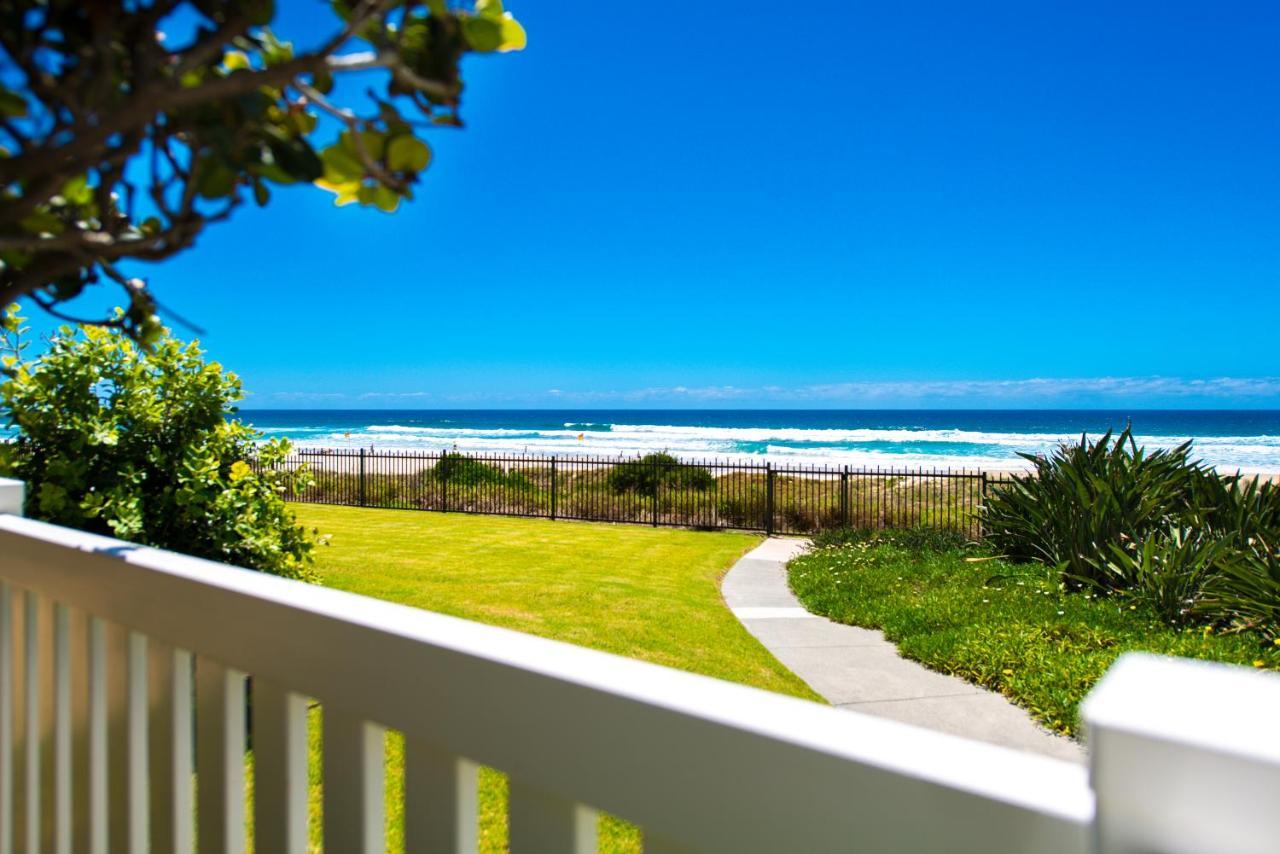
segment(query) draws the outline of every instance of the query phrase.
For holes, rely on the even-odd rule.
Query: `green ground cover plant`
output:
[[[934,669],[996,690],[1027,710],[1044,725],[1065,735],[1079,734],[1078,703],[1122,652],[1137,651],[1219,661],[1274,670],[1280,669],[1280,646],[1252,632],[1224,632],[1211,626],[1173,627],[1145,600],[1070,589],[1055,569],[1036,562],[1014,564],[977,547],[923,537],[915,532],[847,532],[836,542],[796,558],[789,566],[790,585],[809,610],[843,623],[882,629],[904,655]]]
[[[812,700],[821,700],[750,636],[723,603],[717,586],[723,573],[761,538],[736,532],[713,533],[604,524],[321,506],[298,506],[299,519],[330,536],[330,545],[317,554],[317,570],[324,585],[521,631]],[[481,850],[505,851],[505,779],[486,769],[481,778]],[[601,851],[638,851],[641,842],[637,829],[613,819],[601,820]],[[397,789],[403,770],[400,739],[388,738],[389,791]],[[388,802],[388,827],[394,851],[402,838],[403,804]],[[319,816],[319,790],[313,786],[312,816]],[[318,756],[313,756],[314,782],[319,783]]]
[[[1047,457],[1024,456],[1035,465],[1035,473],[994,490],[981,512],[987,541],[993,548],[1015,560],[1034,561],[1052,569],[1067,587],[1109,594],[1150,609],[1169,625],[1208,625],[1219,629],[1255,631],[1270,639],[1280,635],[1280,490],[1275,483],[1238,475],[1224,477],[1191,457],[1191,444],[1149,453],[1138,447],[1127,429],[1113,440],[1111,435],[1062,447]]]

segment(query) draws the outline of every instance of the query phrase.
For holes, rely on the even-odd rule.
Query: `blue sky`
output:
[[[435,160],[416,202],[393,215],[331,205],[327,193],[300,188],[207,233],[188,255],[143,270],[163,300],[204,327],[211,354],[245,378],[253,406],[968,405],[1280,406],[1280,298],[1280,5],[1273,3],[1022,3],[652,4],[509,0],[530,35],[525,53],[468,60],[464,130],[434,132]],[[318,38],[330,19],[319,2],[281,0],[280,34],[304,42]]]

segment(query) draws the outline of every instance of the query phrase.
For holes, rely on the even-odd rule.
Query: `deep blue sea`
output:
[[[615,457],[665,451],[683,458],[749,459],[865,466],[923,466],[1004,469],[1026,466],[1018,452],[1040,453],[1062,443],[1131,425],[1139,443],[1149,448],[1171,447],[1191,439],[1196,456],[1223,469],[1280,472],[1280,410],[1253,411],[947,410],[246,410],[240,416],[270,437],[286,436],[302,446],[476,452],[571,454]]]

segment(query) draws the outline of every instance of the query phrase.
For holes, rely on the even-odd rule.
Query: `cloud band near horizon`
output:
[[[467,405],[580,407],[614,405],[724,406],[799,405],[863,407],[885,406],[952,407],[965,403],[976,407],[1037,408],[1052,404],[1073,407],[1110,406],[1209,406],[1280,405],[1280,377],[1237,377],[1191,378],[1154,376],[1146,377],[1038,378],[1000,380],[934,380],[856,381],[799,385],[757,385],[656,386],[631,389],[583,390],[555,388],[534,392],[487,392],[375,391],[356,393],[302,391],[278,391],[252,395],[248,402],[261,404],[351,406],[419,404],[438,407]]]

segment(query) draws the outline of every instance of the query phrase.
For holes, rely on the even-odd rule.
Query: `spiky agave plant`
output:
[[[1229,541],[1214,536],[1204,527],[1177,521],[1160,530],[1149,531],[1141,541],[1129,541],[1122,544],[1113,543],[1090,562],[1107,586],[1153,609],[1164,621],[1176,627],[1195,621],[1206,583],[1218,573],[1223,562],[1235,553]]]
[[[1256,536],[1217,564],[1215,573],[1208,578],[1194,608],[1197,614],[1207,619],[1225,624],[1233,628],[1257,631],[1280,644],[1280,553],[1275,544],[1280,542],[1273,534],[1269,536]]]
[[[1069,584],[1115,587],[1116,577],[1106,566],[1114,551],[1143,541],[1149,532],[1167,528],[1187,511],[1197,483],[1211,473],[1200,462],[1190,459],[1191,443],[1149,452],[1137,445],[1129,428],[1114,437],[1110,431],[1094,442],[1083,436],[1078,444],[1062,445],[1047,457],[1023,454],[1034,466],[1034,474],[1020,477],[991,494],[980,509],[984,529],[992,545],[1012,558],[1041,561],[1057,568]]]

